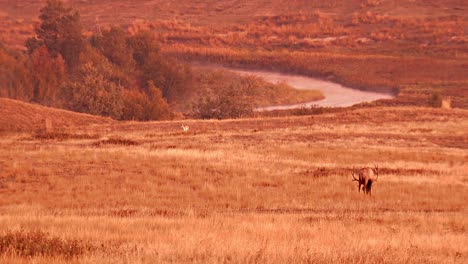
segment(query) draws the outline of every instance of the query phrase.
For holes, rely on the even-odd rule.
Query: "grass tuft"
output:
[[[132,146],[141,145],[137,141],[120,137],[113,137],[109,138],[106,138],[99,141],[94,144],[94,145],[98,146],[107,145],[115,145]]]
[[[45,140],[61,140],[80,139],[97,139],[99,135],[79,134],[60,133],[56,132],[43,132],[45,133],[40,132],[42,133],[37,133],[33,135],[32,134],[32,139]]]
[[[55,257],[59,256],[67,258],[73,258],[84,254],[87,252],[92,251],[94,247],[90,244],[78,239],[65,239],[51,235],[42,231],[30,231],[20,230],[18,231],[8,231],[2,235],[0,235],[0,254],[5,255],[13,255],[25,257],[44,256]]]

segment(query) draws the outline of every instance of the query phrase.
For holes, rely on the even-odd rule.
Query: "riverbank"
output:
[[[262,50],[258,51],[244,49],[222,48],[212,49],[204,47],[192,47],[181,45],[173,45],[162,49],[163,53],[186,62],[198,62],[252,70],[262,69],[271,71],[302,75],[331,81],[354,89],[366,91],[388,93],[396,97],[392,100],[379,101],[376,105],[383,106],[431,106],[431,98],[436,95],[451,97],[452,108],[468,108],[468,94],[466,76],[465,63],[464,59],[453,59],[426,57],[355,53],[344,52],[338,53],[329,52],[273,51]]]
[[[235,73],[244,76],[252,76],[263,79],[267,82],[275,84],[279,84],[283,83],[298,90],[305,91],[319,91],[324,94],[324,98],[320,100],[314,100],[303,102],[296,102],[289,104],[285,104],[265,106],[258,107],[257,110],[261,111],[284,110],[315,106],[324,107],[346,107],[362,103],[370,102],[382,99],[392,99],[396,97],[390,93],[383,93],[353,89],[334,82],[314,78],[301,75],[287,74],[279,72],[245,69],[208,64],[203,66],[204,69],[226,71]]]

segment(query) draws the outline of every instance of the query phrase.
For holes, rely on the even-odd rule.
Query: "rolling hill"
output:
[[[28,132],[45,130],[46,119],[50,120],[52,126],[52,130],[59,131],[73,128],[74,129],[85,126],[91,126],[97,124],[110,124],[114,122],[112,119],[85,114],[42,106],[4,98],[0,98],[0,132]]]

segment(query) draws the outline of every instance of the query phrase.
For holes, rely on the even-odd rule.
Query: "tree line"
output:
[[[152,120],[171,119],[174,115],[168,104],[178,98],[183,97],[191,85],[191,69],[160,54],[156,37],[151,31],[141,31],[131,35],[126,33],[121,27],[113,26],[99,32],[94,32],[91,37],[84,37],[79,12],[68,7],[60,0],[48,0],[46,4],[40,11],[40,24],[35,30],[36,35],[26,41],[27,52],[12,51],[0,44],[0,96],[81,112],[110,117],[121,120]]]

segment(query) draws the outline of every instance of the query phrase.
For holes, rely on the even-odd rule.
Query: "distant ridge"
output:
[[[29,132],[41,130],[45,130],[46,119],[47,119],[53,130],[61,130],[69,128],[99,124],[109,124],[117,122],[109,118],[80,113],[33,104],[5,98],[0,98],[0,132]]]

